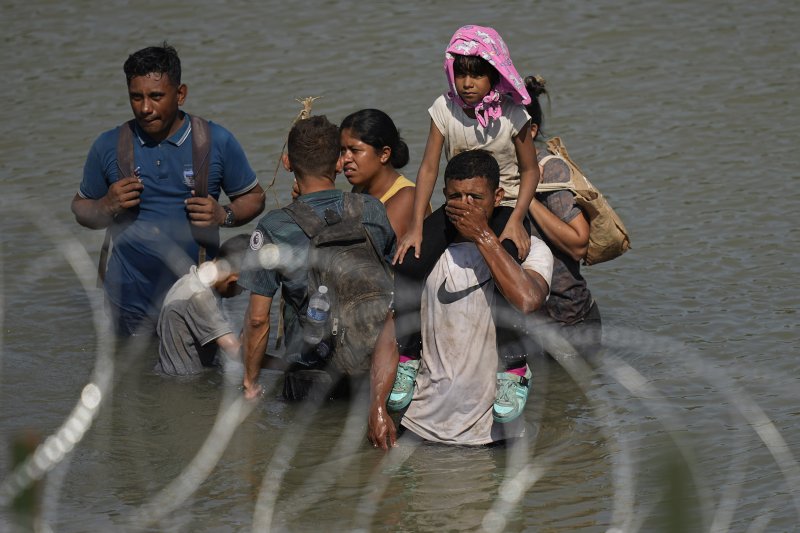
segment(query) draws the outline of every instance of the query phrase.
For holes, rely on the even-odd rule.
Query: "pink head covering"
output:
[[[453,36],[446,50],[444,66],[450,89],[447,96],[464,108],[473,107],[464,102],[457,93],[453,68],[454,60],[453,54],[481,57],[490,63],[500,75],[499,81],[483,99],[480,103],[474,106],[477,120],[485,128],[491,120],[500,117],[502,112],[500,104],[502,94],[507,94],[512,97],[515,103],[526,105],[532,101],[525,87],[524,82],[513,65],[505,43],[496,31],[492,28],[473,25],[467,25],[458,29]]]

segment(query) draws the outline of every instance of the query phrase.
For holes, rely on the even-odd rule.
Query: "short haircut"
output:
[[[492,66],[487,60],[479,56],[471,56],[456,54],[452,54],[454,59],[453,66],[453,71],[454,75],[489,76],[492,88],[500,81],[500,72]]]
[[[171,83],[176,86],[181,84],[181,64],[176,49],[165,42],[160,46],[153,46],[142,49],[130,55],[124,64],[123,68],[128,85],[131,79],[138,76],[145,76],[152,73],[167,75]]]
[[[451,158],[446,167],[444,175],[445,182],[452,180],[462,180],[482,177],[486,179],[490,187],[494,191],[499,187],[500,177],[499,165],[491,153],[484,150],[477,149],[462,152]]]
[[[250,234],[239,234],[224,241],[220,247],[215,260],[225,260],[229,265],[231,273],[238,273],[241,269],[242,263],[247,250],[249,248]]]
[[[287,151],[293,171],[301,176],[312,175],[334,174],[340,151],[340,139],[338,127],[333,124],[322,114],[297,121],[289,132],[287,144]]]

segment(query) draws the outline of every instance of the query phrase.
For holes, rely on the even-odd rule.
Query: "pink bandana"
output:
[[[524,86],[524,82],[514,67],[506,46],[499,34],[493,28],[471,25],[460,27],[454,34],[446,50],[444,66],[450,89],[447,96],[464,108],[472,107],[461,99],[456,90],[453,68],[454,59],[453,54],[469,56],[478,56],[489,62],[500,73],[500,80],[484,98],[481,102],[474,106],[476,117],[481,126],[486,127],[492,119],[498,119],[502,113],[500,104],[503,94],[507,94],[512,97],[515,103],[524,105],[531,102],[529,94]]]

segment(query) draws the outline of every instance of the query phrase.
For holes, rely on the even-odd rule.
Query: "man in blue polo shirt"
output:
[[[264,209],[264,195],[240,145],[230,132],[217,124],[209,123],[211,141],[207,181],[208,197],[195,197],[192,152],[192,124],[189,116],[180,109],[187,95],[187,86],[181,83],[180,61],[175,49],[165,43],[161,46],[144,48],[129,56],[124,65],[130,103],[134,117],[132,141],[135,170],[133,175],[123,175],[118,162],[117,145],[122,126],[103,133],[94,143],[86,160],[82,182],[71,207],[79,224],[92,229],[110,228],[113,246],[104,281],[107,303],[117,335],[154,334],[163,297],[172,285],[198,258],[197,236],[202,233],[208,259],[215,257],[219,244],[218,226],[232,227],[246,224]],[[222,190],[231,201],[222,206],[218,200]]]

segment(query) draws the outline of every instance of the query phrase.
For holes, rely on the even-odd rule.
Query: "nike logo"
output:
[[[491,281],[491,277],[478,284],[456,292],[450,292],[445,288],[446,280],[442,282],[437,292],[437,298],[440,303],[445,305],[453,303],[466,297],[473,292],[479,289]]]

